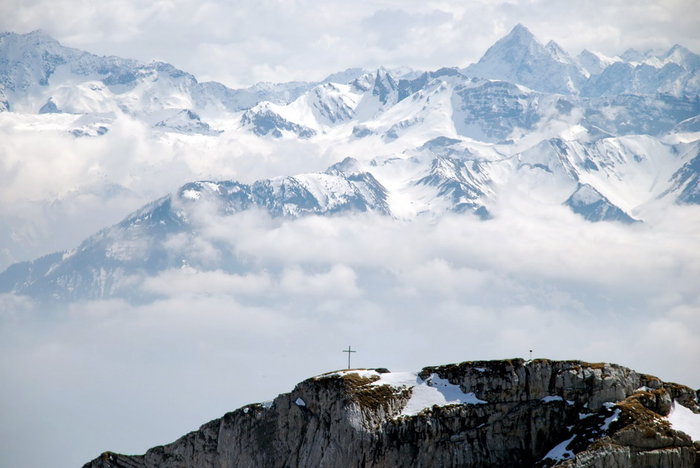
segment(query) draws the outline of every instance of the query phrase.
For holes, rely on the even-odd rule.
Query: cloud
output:
[[[336,298],[351,298],[360,294],[356,284],[356,275],[352,268],[345,265],[333,265],[327,272],[311,273],[307,273],[298,267],[287,268],[283,271],[280,282],[281,292],[292,295],[317,296],[324,296]]]
[[[185,252],[191,264],[148,278],[130,278],[130,286],[146,294],[141,302],[100,299],[51,309],[23,297],[0,295],[0,433],[0,466],[76,466],[106,450],[135,453],[169,441],[242,404],[271,398],[306,377],[344,366],[343,346],[359,349],[354,364],[404,370],[446,362],[526,356],[529,348],[542,357],[613,361],[681,383],[700,386],[697,366],[700,302],[696,287],[700,278],[700,217],[695,207],[674,207],[643,226],[587,223],[563,207],[536,205],[512,195],[498,208],[496,218],[484,223],[463,215],[409,222],[368,215],[284,221],[253,211],[225,218],[195,216],[199,236],[173,236],[164,247]],[[588,1],[573,4],[551,0],[497,2],[415,1],[349,2],[211,1],[11,1],[0,2],[0,29],[26,32],[41,27],[68,45],[103,54],[165,60],[204,79],[216,79],[235,87],[261,80],[316,79],[350,66],[407,65],[422,68],[469,64],[520,21],[544,41],[553,38],[574,54],[584,47],[613,54],[630,47],[668,47],[676,41],[700,51],[697,29],[700,19],[694,0],[668,2]],[[0,115],[0,225],[0,266],[77,245],[84,237],[120,219],[139,206],[194,179],[255,179],[320,170],[348,155],[364,158],[374,150],[371,142],[326,149],[314,142],[264,140],[244,133],[227,132],[218,137],[150,136],[150,130],[127,116],[119,116],[106,136],[74,140],[53,121],[71,116]]]
[[[260,295],[269,291],[271,284],[269,276],[265,274],[237,275],[232,275],[219,271],[201,271],[188,267],[177,270],[168,270],[154,277],[147,277],[141,287],[146,292],[168,297],[175,296],[194,296],[202,294],[227,296],[248,295]]]
[[[352,365],[407,370],[440,363],[525,356],[531,348],[537,357],[616,362],[678,383],[700,386],[696,362],[700,324],[700,297],[697,293],[700,259],[697,249],[700,215],[690,206],[669,211],[667,220],[643,227],[588,223],[564,210],[525,214],[519,210],[484,223],[466,216],[448,216],[438,221],[398,221],[379,216],[311,217],[284,221],[253,211],[223,218],[201,217],[199,242],[227,254],[205,272],[188,267],[166,271],[135,286],[150,294],[150,299],[133,304],[122,300],[89,301],[49,310],[22,297],[0,296],[0,371],[4,378],[0,393],[0,407],[14,431],[0,442],[1,465],[27,467],[26,440],[45,449],[34,454],[30,462],[74,467],[106,450],[133,453],[173,440],[204,422],[246,403],[269,399],[307,377],[346,365],[341,350],[349,344],[358,350]],[[61,462],[54,454],[63,446]],[[680,230],[676,219],[686,220]],[[240,261],[232,266],[224,258]]]
[[[70,114],[46,115],[0,113],[0,200],[0,266],[0,270],[15,262],[28,260],[60,250],[73,248],[86,237],[109,225],[116,223],[138,208],[194,180],[237,180],[248,184],[258,179],[304,172],[321,171],[339,159],[341,150],[327,150],[317,143],[293,141],[266,141],[251,135],[233,132],[214,137],[153,134],[151,128],[121,113],[109,125],[109,132],[98,138],[76,138],[67,131],[78,117]],[[201,250],[202,260],[207,253]]]
[[[367,40],[377,47],[388,50],[395,50],[403,45],[413,45],[416,36],[422,36],[428,31],[433,31],[451,20],[451,14],[435,10],[422,13],[412,13],[399,9],[376,10],[372,15],[362,19],[361,23],[363,30],[370,36]]]

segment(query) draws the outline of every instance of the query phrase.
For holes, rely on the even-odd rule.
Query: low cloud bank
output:
[[[486,223],[466,216],[448,216],[438,221],[402,222],[379,216],[311,217],[285,222],[254,211],[223,218],[202,217],[195,252],[202,252],[208,266],[204,271],[191,266],[169,270],[141,282],[139,287],[151,300],[136,304],[117,299],[77,303],[48,310],[25,298],[9,295],[0,297],[0,398],[3,414],[0,459],[2,466],[77,466],[107,449],[136,454],[151,446],[171,441],[202,423],[246,403],[272,398],[303,378],[345,366],[346,356],[340,351],[349,344],[358,350],[352,365],[403,370],[463,360],[526,357],[532,348],[536,357],[615,362],[683,384],[700,387],[696,361],[700,351],[700,292],[696,291],[700,273],[700,214],[695,207],[676,207],[652,225],[590,224],[559,207],[521,215],[518,208]],[[238,269],[216,262],[221,249],[236,253]]]

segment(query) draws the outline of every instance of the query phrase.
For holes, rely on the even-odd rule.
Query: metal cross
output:
[[[351,354],[349,353],[355,353],[356,351],[351,349],[351,346],[349,346],[347,350],[342,350],[342,352],[344,352],[348,353],[348,369],[350,369],[350,360]]]

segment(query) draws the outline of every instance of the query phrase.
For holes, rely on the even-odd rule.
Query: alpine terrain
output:
[[[265,83],[238,91],[214,82],[201,83],[193,76],[165,63],[145,63],[114,57],[102,57],[63,46],[39,30],[28,34],[0,34],[0,108],[3,119],[17,120],[19,128],[58,129],[76,140],[104,139],[126,122],[138,126],[152,139],[183,146],[200,161],[217,144],[276,154],[295,144],[318,151],[329,164],[315,171],[276,175],[255,180],[222,180],[215,171],[184,171],[185,177],[203,173],[209,177],[188,182],[84,240],[80,245],[33,259],[24,257],[19,246],[31,227],[11,217],[5,227],[7,269],[0,276],[0,290],[51,302],[114,297],[148,300],[133,286],[144,278],[185,265],[199,270],[250,271],[252,263],[221,243],[212,247],[217,253],[205,263],[185,247],[202,236],[202,217],[222,223],[233,215],[252,210],[283,220],[309,216],[341,216],[369,213],[400,220],[437,219],[450,213],[487,222],[502,215],[510,197],[527,200],[544,210],[559,206],[592,223],[644,224],[669,205],[697,205],[700,201],[700,56],[678,45],[661,54],[629,52],[616,58],[585,50],[573,57],[553,42],[543,44],[520,24],[470,66],[429,71],[348,69],[319,82]],[[121,193],[147,192],[148,181],[112,181],[98,167],[91,171],[106,188],[95,195],[104,202]],[[32,235],[37,245],[50,245],[48,233]],[[163,165],[163,172],[172,171],[175,162]],[[161,164],[154,155],[151,167]]]
[[[100,55],[63,45],[43,31],[0,32],[0,377],[0,466],[181,467],[386,466],[685,468],[700,466],[700,393],[675,381],[698,387],[700,345],[700,56],[682,45],[606,55],[594,50],[568,51],[518,25],[469,62],[437,64],[437,58],[471,49],[448,34],[449,52],[431,55],[430,69],[382,67],[370,43],[399,60],[416,42],[432,40],[431,25],[404,44],[422,18],[449,26],[465,17],[416,3],[417,14],[382,6],[353,5],[356,34],[382,29],[363,43],[335,46],[335,33],[317,39],[313,27],[299,38],[323,41],[341,61],[356,56],[374,65],[312,77],[296,54],[285,55],[293,82],[262,82],[247,87],[202,80],[170,63]],[[234,77],[236,47],[246,47],[246,60],[267,60],[256,52],[287,40],[282,29],[266,40],[278,1],[223,8],[225,2],[162,2],[120,10],[83,31],[93,12],[85,8],[67,23],[54,13],[66,7],[29,3],[9,16],[55,22],[65,38],[108,37],[103,43],[131,46],[144,28],[173,50],[196,35],[212,76],[244,80],[246,76],[281,76],[274,62]],[[222,44],[236,23],[221,12],[261,12],[235,35],[245,41]],[[260,400],[294,387],[270,402],[243,406],[166,445],[151,448],[247,402]],[[288,18],[295,31],[324,14],[345,20],[330,3],[304,19]],[[490,360],[529,353],[560,359],[572,357],[605,363],[536,359]],[[458,26],[460,38],[473,37],[469,21],[496,28],[477,16]],[[495,2],[492,10],[530,8],[532,2]],[[388,372],[462,360],[465,355],[476,361],[426,367],[416,372]],[[352,355],[354,369],[327,373]],[[613,364],[611,360],[654,373],[658,378]],[[176,18],[188,27],[162,29]],[[469,11],[459,2],[447,2],[454,11]],[[218,16],[225,24],[203,31]]]

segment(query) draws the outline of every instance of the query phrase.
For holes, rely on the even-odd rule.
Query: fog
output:
[[[486,222],[464,215],[431,220],[400,221],[374,214],[280,220],[253,211],[227,217],[201,216],[196,227],[197,244],[188,254],[191,261],[207,263],[205,270],[188,267],[170,270],[136,283],[152,299],[136,303],[115,299],[48,307],[10,294],[0,298],[0,372],[4,377],[0,392],[3,418],[0,458],[2,466],[77,466],[107,450],[134,454],[170,441],[243,404],[271,399],[307,377],[346,366],[342,348],[353,345],[353,366],[416,370],[423,366],[469,360],[526,357],[531,348],[535,357],[614,362],[679,383],[699,388],[700,280],[700,209],[675,206],[651,224],[630,226],[613,223],[588,223],[562,207],[541,207],[536,212],[525,202],[499,208],[494,219]],[[221,250],[232,251],[245,267],[233,269],[219,261]],[[181,250],[183,239],[167,244]]]
[[[249,183],[258,179],[310,171],[320,171],[342,158],[338,154],[317,143],[291,140],[275,142],[266,142],[254,136],[237,133],[214,137],[156,133],[145,124],[127,115],[119,114],[112,123],[109,132],[99,138],[76,138],[66,130],[78,116],[66,115],[36,115],[0,112],[0,256],[0,271],[15,262],[30,260],[57,251],[75,247],[81,240],[103,228],[118,222],[135,209],[194,180],[219,180],[234,179]]]

